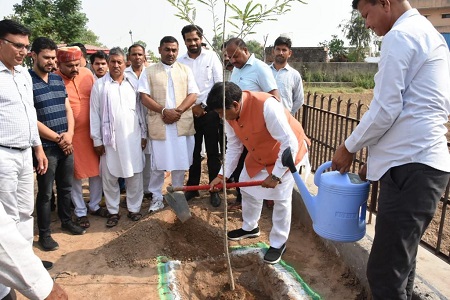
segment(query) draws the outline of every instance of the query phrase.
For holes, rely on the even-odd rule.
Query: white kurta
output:
[[[281,155],[286,148],[290,146],[294,158],[298,151],[298,141],[287,120],[282,104],[272,97],[264,102],[264,118],[268,130],[274,139],[280,142],[280,149],[276,163],[272,173],[281,179],[282,183],[272,189],[259,186],[249,187],[243,187],[240,189],[257,199],[285,200],[291,197],[294,182],[293,177],[290,173],[287,168],[282,166],[281,159]],[[224,122],[227,139],[226,166],[225,176],[228,178],[235,168],[237,164],[242,151],[243,145],[228,122]],[[265,168],[252,178],[248,174],[244,163],[244,167],[239,179],[239,182],[265,180],[269,174]],[[309,165],[308,160],[308,155],[306,154],[300,165]],[[224,174],[222,169],[219,174]]]
[[[95,83],[91,93],[91,135],[94,141],[94,146],[103,145],[102,138],[103,110],[103,90],[106,80],[110,80],[108,95],[111,105],[111,111],[114,118],[115,150],[112,145],[105,145],[105,152],[106,164],[109,171],[113,176],[118,177],[127,178],[131,177],[136,173],[142,172],[144,165],[144,156],[141,146],[141,138],[145,138],[145,134],[142,130],[137,101],[135,89],[126,78],[121,84],[112,80],[108,74]]]
[[[151,140],[152,170],[164,170],[168,171],[177,170],[188,170],[192,163],[193,159],[193,151],[195,143],[194,136],[178,136],[176,123],[172,124],[165,124],[166,134],[166,140]],[[169,109],[176,108],[176,102],[174,92],[174,87],[170,73],[171,69],[171,66],[163,65],[168,75],[168,88],[166,92],[166,99],[165,108]],[[147,74],[144,70],[139,80],[139,87],[137,91],[151,95],[150,86],[147,78]],[[191,71],[189,69],[188,78],[188,94],[194,93],[198,93],[198,89]]]

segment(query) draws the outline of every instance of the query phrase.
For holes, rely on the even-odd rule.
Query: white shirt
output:
[[[166,140],[151,140],[152,162],[152,169],[169,171],[176,170],[188,170],[192,162],[192,155],[195,144],[194,135],[190,136],[178,136],[176,123],[171,124],[165,124],[166,134]],[[166,93],[166,99],[165,108],[176,108],[177,105],[175,97],[174,84],[171,75],[172,66],[163,64],[163,66],[168,75],[168,83]],[[151,95],[150,85],[147,78],[147,72],[144,70],[140,77],[138,91],[146,94]],[[190,68],[186,68],[188,73],[188,92],[186,96],[193,93],[199,93],[194,77]]]
[[[215,83],[223,81],[223,70],[222,65],[216,52],[205,49],[202,49],[200,54],[197,58],[193,59],[188,56],[188,53],[186,53],[178,59],[178,62],[187,65],[192,71],[194,75],[196,83],[200,91],[196,100],[196,104],[201,104],[202,102],[205,106],[208,94]]]
[[[375,84],[374,95],[369,111],[365,113],[360,123],[345,142],[345,146],[353,154],[368,145],[369,149],[367,179],[372,180],[379,180],[389,168],[410,163],[421,163],[443,171],[450,172],[450,157],[445,136],[447,130],[444,124],[447,123],[450,110],[450,64],[448,47],[443,38],[425,17],[421,16],[415,8],[406,12],[397,20],[392,28],[386,35],[383,40],[379,65],[379,70],[375,76]]]
[[[39,135],[37,127],[37,118],[33,100],[33,87],[31,77],[27,69],[19,65],[14,67],[13,74],[0,60],[0,145],[21,148],[27,148],[31,146],[36,146],[41,145],[41,141]]]
[[[146,137],[145,126],[140,125],[144,123],[139,110],[140,102],[136,97],[136,93],[134,88],[126,76],[120,84],[112,79],[108,74],[95,82],[91,93],[90,104],[90,119],[91,137],[94,142],[94,146],[98,146],[103,145],[103,123],[105,100],[105,88],[110,104],[110,108],[114,119],[109,121],[114,122],[115,146],[105,145],[105,151],[106,163],[109,171],[113,176],[127,178],[131,177],[136,173],[142,172],[144,159],[141,147],[141,139]]]
[[[267,129],[273,138],[280,143],[280,150],[272,172],[273,175],[282,178],[283,183],[287,178],[292,179],[292,174],[282,165],[281,158],[282,154],[287,147],[291,148],[293,157],[296,157],[298,150],[298,142],[296,137],[290,126],[286,117],[283,105],[272,96],[264,102],[264,118]],[[243,144],[227,121],[224,121],[227,140],[227,148],[225,160],[225,177],[229,178],[237,166],[243,148]],[[266,199],[279,200],[285,199],[292,191],[292,185],[280,184],[273,189],[267,189],[260,186],[240,188],[253,196]],[[253,181],[264,180],[269,174],[265,168],[251,179],[246,171],[245,165],[240,177],[240,181]],[[218,174],[224,174],[223,167]]]
[[[300,108],[304,102],[304,94],[302,81],[300,73],[288,64],[284,67],[278,70],[275,68],[273,62],[270,66],[272,73],[276,80],[279,93],[280,93],[281,101],[291,114],[294,115]]]
[[[140,77],[145,71],[145,67],[143,66],[142,65],[142,70],[140,75],[139,78],[132,68],[132,66],[128,66],[124,71],[124,72],[128,79],[132,84],[135,90],[139,89],[138,88],[139,81]]]
[[[16,223],[6,212],[1,201],[0,202],[0,282],[17,290],[26,297],[30,299],[44,299],[49,295],[53,287],[53,281],[48,272],[43,266],[41,261],[34,253],[29,241],[26,240],[19,231]],[[6,295],[0,295],[1,298]]]

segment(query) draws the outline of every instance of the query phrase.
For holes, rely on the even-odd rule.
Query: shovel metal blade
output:
[[[168,204],[172,209],[181,222],[183,223],[188,220],[191,216],[190,210],[186,199],[184,193],[180,191],[175,191],[177,192],[167,193],[164,198]]]

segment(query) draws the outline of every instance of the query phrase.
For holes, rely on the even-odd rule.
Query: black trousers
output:
[[[194,118],[194,126],[196,131],[195,136],[195,145],[193,153],[193,162],[189,170],[189,175],[187,185],[199,185],[201,174],[201,152],[203,139],[204,137],[207,157],[207,161],[209,181],[212,181],[217,175],[220,170],[221,164],[219,150],[219,139],[223,138],[219,135],[220,117],[215,111],[208,111],[206,114],[198,118]]]
[[[435,212],[438,203],[449,181],[450,173],[440,171],[423,164],[411,163],[389,169],[380,180],[380,193],[378,201],[378,212],[376,220],[375,235],[367,267],[367,276],[374,300],[399,299],[411,299],[413,290],[416,265],[416,258],[420,241]]]
[[[42,237],[49,236],[51,233],[50,227],[51,219],[51,200],[53,193],[53,182],[56,181],[57,203],[57,210],[61,223],[66,223],[71,220],[71,192],[73,180],[74,164],[72,154],[67,156],[57,147],[48,147],[43,148],[48,160],[48,168],[46,173],[42,175],[36,174],[38,189],[36,200],[37,221],[39,232],[39,236]]]

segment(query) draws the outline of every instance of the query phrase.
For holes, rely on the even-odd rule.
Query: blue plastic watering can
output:
[[[326,162],[319,167],[314,176],[314,183],[318,188],[318,192],[316,196],[311,195],[299,174],[293,160],[290,148],[288,148],[283,152],[282,159],[283,165],[289,168],[299,189],[301,195],[310,216],[313,222],[313,230],[320,236],[327,239],[339,242],[354,242],[359,240],[364,237],[366,230],[366,225],[365,221],[367,201],[369,192],[369,182],[362,181],[357,174],[349,173],[341,174],[337,171],[333,171],[324,173],[325,170],[331,167],[331,161]]]

